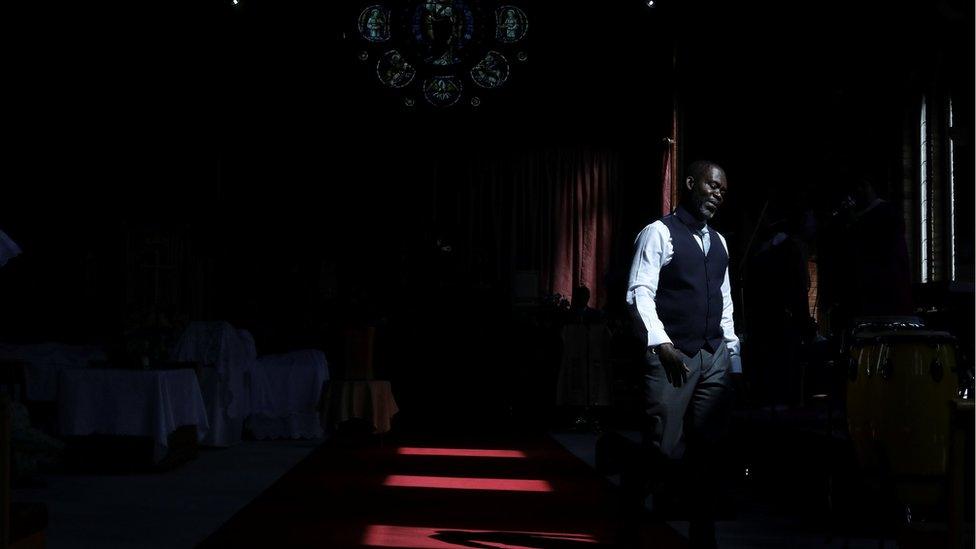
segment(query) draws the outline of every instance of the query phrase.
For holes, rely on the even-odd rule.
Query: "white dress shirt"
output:
[[[655,300],[661,269],[670,263],[675,253],[669,229],[662,221],[658,220],[644,228],[638,235],[635,242],[635,253],[630,271],[626,299],[633,312],[642,320],[639,326],[646,334],[648,347],[672,342],[657,314]],[[733,318],[733,307],[728,267],[721,286],[723,301],[722,317],[720,322],[724,338],[730,354],[733,373],[741,373],[741,363],[739,353],[739,340],[735,333]],[[701,234],[693,233],[695,240],[704,252]],[[717,233],[722,245],[728,254],[727,242],[721,234]]]

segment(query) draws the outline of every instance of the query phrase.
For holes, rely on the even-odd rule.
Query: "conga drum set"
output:
[[[879,472],[890,480],[900,501],[907,505],[934,505],[943,492],[949,449],[951,401],[958,396],[959,383],[956,340],[950,333],[927,330],[919,319],[912,317],[885,317],[857,320],[849,333],[846,407],[848,428],[857,458],[862,468]]]

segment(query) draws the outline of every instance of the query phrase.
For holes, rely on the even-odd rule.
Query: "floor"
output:
[[[795,548],[828,548],[944,547],[947,533],[944,508],[916,509],[911,524],[902,520],[904,507],[883,495],[859,470],[843,420],[838,411],[822,407],[790,408],[788,407],[738,409],[733,417],[730,438],[736,442],[715,462],[728,465],[729,487],[726,500],[728,519],[716,523],[719,547],[738,548],[790,547]],[[577,420],[564,429],[552,432],[551,436],[584,462],[596,468],[596,443],[602,433],[612,432],[636,442],[640,437],[638,432],[615,420],[591,423]],[[687,537],[688,522],[679,520],[667,522],[676,531]],[[963,533],[969,548],[973,546],[973,525],[970,521]],[[617,476],[605,476],[608,484],[620,484]],[[648,509],[654,508],[652,496],[648,501]]]
[[[14,489],[13,499],[46,502],[49,512],[47,543],[52,549],[86,547],[141,548],[171,548],[194,547],[321,445],[322,441],[246,441],[232,448],[202,451],[196,459],[164,473],[125,475],[92,475],[62,474],[42,476],[44,487]],[[819,447],[810,430],[781,422],[745,418],[739,425],[737,434],[745,461],[737,463],[741,474],[730,496],[735,516],[717,524],[719,547],[738,548],[790,547],[795,548],[854,547],[876,548],[900,546],[892,533],[862,527],[858,518],[846,525],[832,524],[822,510],[822,456],[811,448]],[[550,431],[550,436],[588,466],[595,468],[597,431],[590,427]],[[854,500],[834,502],[849,515],[869,514],[871,503],[852,490],[846,494]],[[687,536],[687,522],[676,520],[667,523],[682,536]],[[635,431],[619,430],[622,435],[637,439]],[[604,477],[609,487],[616,483],[617,477]],[[917,526],[939,530],[939,524]],[[752,469],[747,474],[741,463]]]
[[[16,489],[11,495],[14,500],[44,502],[48,508],[47,546],[51,549],[70,548],[190,548],[196,545],[310,453],[322,441],[245,441],[232,448],[202,450],[197,458],[177,468],[165,472],[148,474],[104,475],[57,474],[40,477],[46,486]]]
[[[410,549],[447,549],[467,547],[574,549],[618,549],[623,533],[618,497],[602,476],[542,432],[509,430],[488,432],[451,430],[392,434],[382,443],[336,437],[321,447],[205,541],[203,547],[327,547],[331,549],[353,549],[365,546]],[[683,549],[687,543],[668,525],[648,523],[634,533],[658,549]]]
[[[897,546],[894,539],[853,537],[828,539],[826,529],[810,525],[804,518],[788,511],[789,507],[778,505],[776,501],[751,501],[739,496],[739,507],[735,521],[719,521],[716,526],[718,545],[723,548],[780,548],[788,546],[794,549],[805,548],[852,548],[879,549]],[[596,469],[596,442],[599,435],[592,431],[553,432],[552,437],[579,458]],[[685,538],[688,533],[688,521],[668,521],[668,525]],[[634,431],[618,431],[627,438],[638,440],[639,434]],[[606,476],[608,483],[619,485],[619,475]],[[648,498],[648,511],[653,508],[653,498]]]

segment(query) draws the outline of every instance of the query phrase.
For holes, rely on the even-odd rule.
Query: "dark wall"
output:
[[[809,187],[813,205],[821,210],[834,209],[844,193],[844,173],[862,168],[874,174],[887,198],[899,200],[904,156],[902,132],[906,118],[914,121],[921,92],[955,93],[963,111],[973,104],[973,5],[963,1],[888,3],[871,0],[827,7],[800,3],[764,2],[694,2],[674,13],[678,22],[678,70],[681,89],[686,161],[700,157],[716,158],[728,167],[731,191],[725,215],[729,232],[750,233],[748,220],[756,220],[765,200],[789,187]],[[973,187],[969,167],[957,174],[960,189]],[[972,138],[964,139],[968,165],[972,165]]]
[[[19,315],[5,315],[7,326],[23,326],[21,314],[34,315],[35,334],[55,326],[70,334],[97,301],[101,329],[114,330],[124,323],[124,276],[119,274],[128,227],[180,226],[192,237],[195,255],[213,260],[205,279],[212,297],[196,307],[207,314],[252,318],[279,306],[278,316],[311,306],[341,283],[380,287],[381,241],[427,242],[433,230],[432,175],[441,164],[462,164],[475,151],[594,146],[619,150],[626,193],[621,247],[659,211],[660,140],[667,132],[673,87],[681,92],[683,160],[710,157],[727,166],[733,190],[719,226],[741,251],[768,193],[794,182],[817,189],[816,198],[829,208],[835,198],[834,164],[853,159],[894,168],[905,103],[914,91],[936,81],[949,81],[963,99],[972,97],[971,6],[964,2],[862,3],[830,9],[773,2],[661,2],[652,10],[643,2],[615,2],[610,5],[525,3],[530,22],[527,63],[516,66],[510,83],[474,109],[465,105],[439,112],[405,110],[356,57],[360,46],[346,37],[361,3],[242,2],[236,9],[228,2],[175,3],[152,13],[126,12],[131,24],[116,25],[116,18],[77,7],[50,14],[18,6],[20,49],[14,65],[12,169],[0,205],[0,226],[23,245],[26,254],[0,272]],[[95,255],[96,290],[86,289],[91,255]]]

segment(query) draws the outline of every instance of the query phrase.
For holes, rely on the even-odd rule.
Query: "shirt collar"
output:
[[[689,211],[683,205],[679,205],[675,211],[675,216],[695,233],[701,233],[703,228],[707,226],[705,222],[698,219]]]

